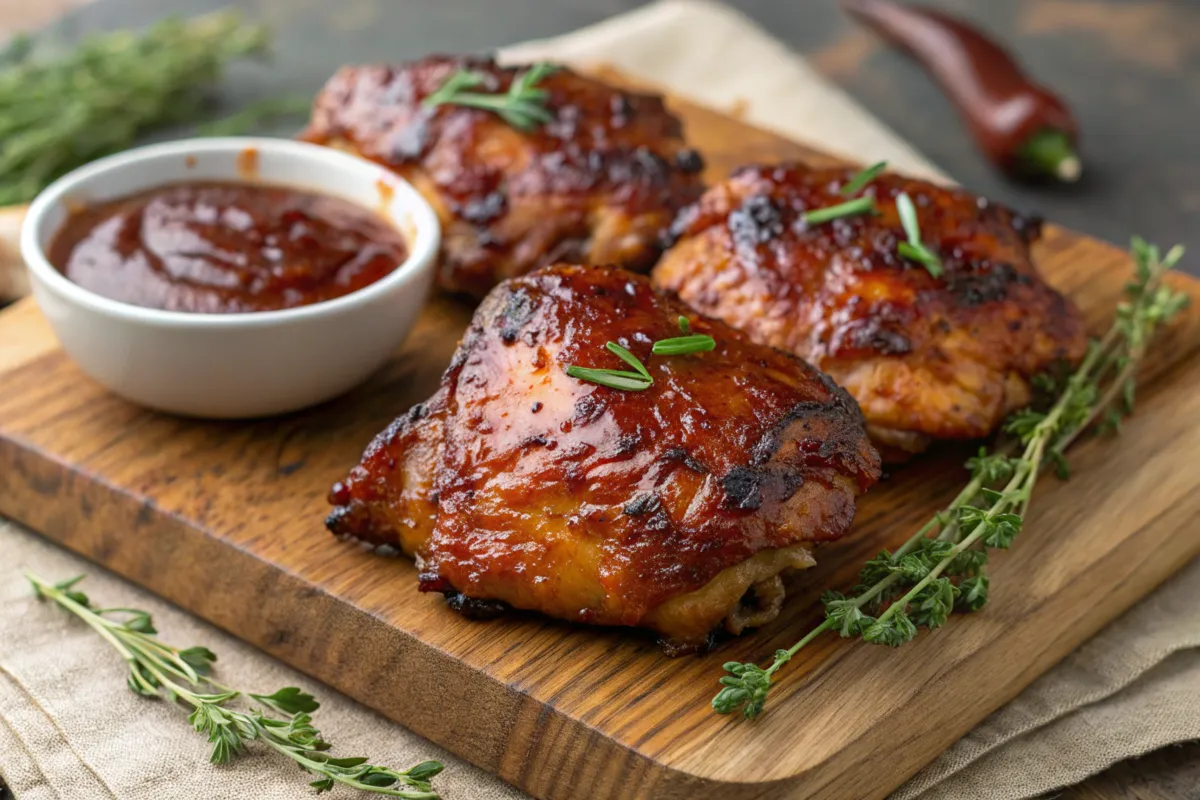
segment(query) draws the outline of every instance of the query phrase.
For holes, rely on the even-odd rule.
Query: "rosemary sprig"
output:
[[[850,197],[856,194],[862,190],[878,176],[887,167],[887,160],[876,162],[876,163],[862,170],[841,188],[840,192],[843,196]]]
[[[230,60],[265,52],[268,34],[263,26],[244,24],[237,13],[222,11],[187,20],[164,20],[142,34],[122,31],[91,36],[58,57],[40,57],[43,47],[32,47],[28,38],[11,42],[0,62],[0,205],[26,202],[55,178],[86,162],[131,146],[139,135],[153,128],[196,121],[209,115],[204,90],[217,82]]]
[[[210,673],[217,656],[205,647],[175,648],[158,639],[150,615],[142,610],[126,608],[94,608],[86,595],[74,588],[84,575],[54,584],[26,570],[26,574],[38,596],[53,601],[89,625],[125,659],[129,667],[128,687],[140,695],[165,699],[192,709],[188,721],[213,744],[212,763],[225,764],[243,751],[248,743],[257,740],[299,764],[304,770],[319,777],[310,784],[319,794],[339,784],[373,793],[413,800],[435,800],[439,797],[429,783],[443,768],[443,764],[429,760],[402,771],[369,764],[364,757],[334,758],[327,753],[331,746],[313,725],[311,715],[320,705],[312,696],[295,687],[286,687],[268,695],[243,692],[217,682]],[[238,697],[251,705],[245,712],[228,707]]]
[[[549,94],[545,89],[537,88],[539,82],[557,69],[553,64],[540,62],[534,64],[527,70],[514,78],[508,91],[502,94],[490,94],[468,91],[486,82],[487,76],[483,73],[467,70],[460,70],[451,75],[436,91],[426,97],[423,104],[429,108],[445,104],[473,107],[494,112],[513,127],[522,130],[529,130],[553,120],[553,114],[545,107]]]
[[[902,192],[897,195],[895,202],[902,226],[907,237],[907,241],[899,243],[897,249],[901,256],[921,263],[932,277],[939,278],[944,272],[944,268],[938,256],[922,243],[920,231],[915,206],[907,193]]]
[[[1156,248],[1135,237],[1131,248],[1136,266],[1135,280],[1126,286],[1127,299],[1118,306],[1112,327],[1102,339],[1092,342],[1081,364],[1059,388],[1058,398],[1048,410],[1025,409],[1009,417],[1004,429],[1017,438],[1015,453],[981,451],[966,463],[972,478],[950,505],[938,512],[895,552],[883,551],[862,568],[859,585],[848,596],[828,591],[823,598],[826,619],[790,648],[777,651],[773,662],[764,669],[753,663],[726,662],[720,690],[711,703],[715,712],[726,714],[740,710],[745,718],[752,719],[763,709],[774,675],[802,648],[825,631],[895,647],[912,640],[921,626],[932,630],[946,623],[952,610],[975,611],[986,603],[989,589],[986,567],[989,549],[1008,549],[1020,531],[1040,470],[1049,465],[1066,478],[1065,449],[1096,421],[1132,412],[1136,370],[1155,331],[1186,305],[1187,296],[1163,284],[1163,275],[1181,259],[1183,248],[1175,247],[1163,257]]]
[[[627,349],[615,342],[609,341],[605,347],[632,367],[634,371],[586,368],[572,365],[564,369],[568,376],[613,388],[632,391],[642,391],[653,384],[653,378],[642,362]],[[715,340],[707,334],[690,334],[690,322],[685,316],[678,316],[678,324],[681,332],[687,335],[655,341],[652,346],[652,355],[681,355],[715,350]]]

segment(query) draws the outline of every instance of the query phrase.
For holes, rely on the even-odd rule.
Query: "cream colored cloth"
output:
[[[293,684],[311,689],[324,702],[316,720],[343,755],[370,755],[377,763],[400,766],[435,757],[448,765],[436,784],[448,800],[496,800],[524,795],[400,727],[110,574],[0,520],[0,772],[20,800],[109,798],[157,800],[176,798],[296,798],[306,796],[304,776],[278,759],[261,754],[218,769],[207,764],[207,745],[188,726],[179,710],[135,696],[124,687],[124,665],[89,630],[56,609],[33,600],[19,570],[26,566],[54,579],[85,572],[91,576],[82,588],[109,605],[136,606],[152,611],[165,638],[176,644],[205,644],[219,653],[221,673],[234,683],[262,691]],[[1174,742],[1200,738],[1200,565],[1198,561],[1058,665],[899,790],[895,798],[1011,800],[1032,797],[1075,782],[1113,763]],[[898,169],[939,177],[937,170],[797,57],[736,13],[718,4],[670,0],[558,39],[508,49],[507,58],[549,57],[579,63],[602,61],[715,107],[739,106],[748,121],[862,160],[887,159]]]

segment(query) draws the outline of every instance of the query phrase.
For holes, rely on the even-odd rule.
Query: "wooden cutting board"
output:
[[[995,558],[989,606],[895,651],[824,637],[805,650],[783,672],[766,713],[753,724],[714,715],[708,705],[725,660],[759,660],[790,644],[818,620],[822,589],[849,587],[862,560],[903,540],[961,487],[969,445],[945,446],[894,473],[863,499],[851,536],[818,552],[819,566],[797,576],[780,620],[704,656],[667,659],[647,633],[580,628],[526,614],[487,623],[469,621],[446,609],[439,597],[417,593],[414,567],[338,542],[324,531],[325,493],[391,418],[432,393],[471,311],[445,298],[434,298],[404,347],[382,373],[345,398],[302,413],[255,423],[189,421],[144,411],[109,394],[81,374],[57,347],[45,322],[28,299],[0,314],[0,511],[214,623],[541,798],[881,798],[1083,641],[1200,552],[1200,356],[1200,312],[1190,312],[1153,346],[1137,409],[1121,437],[1085,439],[1072,453],[1077,475],[1065,484],[1045,478],[1016,549]],[[1095,331],[1105,327],[1131,267],[1122,250],[1052,227],[1036,254],[1049,281],[1076,299]],[[675,101],[694,141],[708,156],[712,180],[742,162],[794,158],[829,164],[832,159],[710,111]],[[1200,283],[1179,277],[1176,282],[1200,300]]]

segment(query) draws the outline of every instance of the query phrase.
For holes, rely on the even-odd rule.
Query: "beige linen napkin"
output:
[[[153,613],[165,638],[175,644],[206,644],[220,654],[219,668],[229,681],[263,691],[290,683],[310,688],[324,704],[316,719],[342,755],[369,755],[379,763],[402,766],[430,757],[445,761],[447,769],[437,782],[447,800],[496,800],[524,795],[409,732],[158,599],[0,519],[0,772],[20,800],[59,798],[294,798],[306,796],[303,776],[278,759],[259,755],[220,769],[206,764],[207,746],[187,725],[179,710],[134,696],[124,687],[124,666],[87,628],[31,596],[19,570],[27,566],[52,579],[85,572],[92,576],[83,588],[107,604],[142,607]],[[1196,562],[1053,669],[899,790],[895,798],[1017,800],[1072,784],[1110,764],[1174,742],[1200,738],[1200,562]],[[509,48],[505,58],[549,57],[579,63],[602,61],[715,107],[737,106],[748,121],[862,160],[888,159],[897,169],[939,177],[937,170],[797,57],[738,14],[715,3],[669,0],[558,39]]]

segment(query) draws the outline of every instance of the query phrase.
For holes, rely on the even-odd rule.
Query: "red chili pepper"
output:
[[[934,9],[903,5],[887,0],[841,0],[846,11],[910,55],[936,79],[970,127],[981,149],[1002,169],[1017,176],[1051,177],[1070,182],[1079,179],[1082,165],[1077,154],[1078,130],[1072,113],[1058,96],[1028,78],[1009,54],[981,31],[962,21]]]

